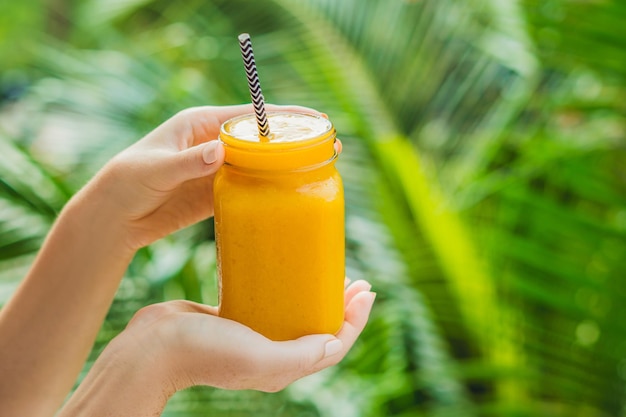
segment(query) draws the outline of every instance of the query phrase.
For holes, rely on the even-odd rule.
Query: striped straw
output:
[[[243,33],[238,36],[243,60],[248,82],[249,89],[256,116],[260,139],[267,142],[270,134],[269,126],[266,114],[264,98],[261,89],[257,70],[249,34]]]

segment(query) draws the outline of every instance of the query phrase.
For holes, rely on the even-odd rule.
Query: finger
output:
[[[315,366],[315,372],[338,363],[349,351],[363,330],[369,318],[376,295],[375,293],[362,291],[355,295],[348,306],[346,310],[344,323],[341,329],[336,335],[337,339],[341,341],[342,345],[340,350],[333,354],[327,355],[319,362]]]
[[[273,342],[282,344],[282,349],[274,349],[274,360],[267,363],[278,371],[274,379],[276,382],[273,390],[277,390],[298,379],[334,365],[341,361],[351,348],[367,323],[375,297],[375,293],[367,292],[360,292],[353,299],[346,311],[346,319],[342,328],[336,337],[329,335],[316,335],[306,336],[294,341],[282,342]]]
[[[351,346],[364,328],[367,322],[377,293],[363,291],[354,296],[346,309],[344,324],[337,335],[337,338],[343,341],[345,346]]]
[[[213,174],[222,166],[224,159],[224,150],[222,144],[217,141],[210,141],[179,152],[171,153],[164,157],[154,168],[153,177],[158,188],[161,183],[164,188],[176,186],[186,181],[193,179],[207,176]]]
[[[371,288],[371,284],[364,280],[357,280],[346,288],[344,296],[344,304],[346,308],[350,303],[354,296],[363,291],[368,292]]]
[[[325,368],[336,364],[344,358],[366,325],[375,297],[374,293],[362,291],[353,298],[346,311],[346,319],[342,328],[336,337],[329,335],[313,335],[302,337],[294,341],[278,342],[272,342],[271,354],[265,357],[267,366],[276,374],[277,389],[295,380],[319,371]]]
[[[334,148],[338,155],[342,153],[342,143],[340,139],[335,139]]]
[[[329,333],[305,336],[295,340],[276,342],[269,341],[264,347],[256,346],[256,352],[261,359],[261,365],[258,369],[259,375],[263,376],[263,385],[258,388],[264,391],[274,392],[282,389],[296,380],[313,373],[320,369],[318,365],[324,358],[334,355],[343,348],[343,342]]]

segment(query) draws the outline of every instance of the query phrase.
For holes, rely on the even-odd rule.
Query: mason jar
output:
[[[342,180],[335,166],[337,155],[334,145],[336,133],[332,123],[325,118],[308,114],[276,112],[267,114],[271,133],[269,141],[259,137],[254,114],[234,118],[222,124],[220,138],[225,150],[225,163],[216,175],[214,186],[215,225],[219,290],[219,315],[243,324],[273,340],[291,340],[308,334],[337,333],[344,319],[345,242],[344,231],[344,197]]]

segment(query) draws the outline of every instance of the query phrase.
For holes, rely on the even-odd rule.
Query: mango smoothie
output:
[[[214,186],[216,243],[220,294],[219,315],[239,322],[273,340],[286,340],[317,333],[336,333],[341,327],[344,317],[343,293],[345,270],[343,184],[335,167],[336,153],[334,149],[335,129],[327,119],[311,115],[288,113],[268,113],[271,134],[268,142],[259,140],[254,114],[229,120],[222,126],[220,137],[225,149],[225,164],[216,175]]]

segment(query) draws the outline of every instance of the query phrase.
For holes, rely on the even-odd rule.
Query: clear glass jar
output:
[[[214,184],[215,224],[220,295],[219,315],[237,321],[274,340],[287,340],[318,333],[336,333],[341,327],[344,317],[345,244],[344,229],[344,201],[342,180],[336,168],[335,129],[328,119],[310,115],[289,113],[269,113],[268,117],[272,131],[276,136],[265,143],[256,139],[254,114],[229,120],[222,126],[220,137],[225,149],[225,164],[217,173]],[[245,123],[254,131],[246,133]]]

